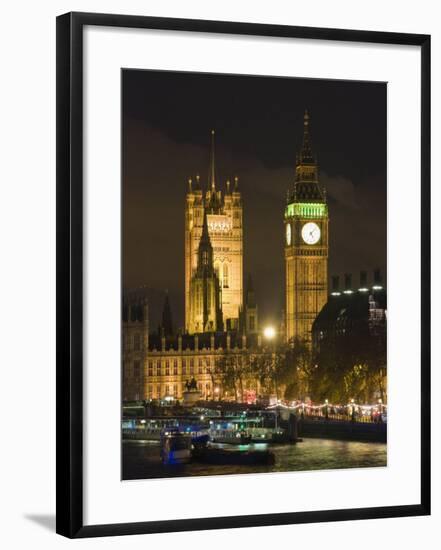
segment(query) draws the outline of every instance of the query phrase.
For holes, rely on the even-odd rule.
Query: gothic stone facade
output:
[[[230,360],[240,365],[245,364],[264,351],[261,335],[242,336],[237,333],[230,333],[183,335],[172,337],[150,335],[146,346],[146,339],[141,339],[141,349],[137,350],[135,344],[138,340],[137,334],[145,334],[143,321],[124,321],[124,328],[124,382],[123,401],[151,399],[163,399],[168,396],[181,401],[188,381],[195,379],[202,399],[210,400],[219,398],[232,399],[236,396],[225,391],[216,375],[216,365],[228,355]],[[249,379],[244,390],[259,393],[258,381]]]
[[[242,203],[241,194],[238,189],[238,178],[235,178],[233,190],[227,180],[225,191],[219,190],[217,186],[214,156],[214,131],[212,137],[212,148],[210,170],[210,180],[206,192],[202,191],[199,175],[194,183],[190,179],[186,198],[185,221],[185,328],[187,332],[192,333],[205,331],[202,327],[196,328],[196,323],[192,315],[191,281],[198,264],[198,251],[203,229],[204,216],[207,215],[208,232],[213,250],[213,265],[219,281],[220,289],[220,298],[224,330],[233,330],[238,328],[239,318],[243,303],[243,240],[242,217]]]
[[[209,181],[206,190],[202,190],[199,175],[194,183],[189,179],[185,210],[185,334],[178,336],[170,335],[164,326],[157,335],[148,335],[147,306],[142,300],[134,303],[135,310],[125,306],[124,333],[124,399],[158,399],[167,396],[181,399],[187,381],[195,377],[202,398],[213,398],[218,383],[213,375],[215,364],[227,355],[238,361],[249,361],[253,354],[262,353],[261,340],[257,320],[257,307],[252,286],[249,280],[245,308],[243,302],[243,251],[242,200],[237,177],[232,188],[227,180],[224,193],[217,188],[213,131]],[[285,338],[288,342],[298,338],[310,341],[312,324],[327,300],[328,232],[328,209],[324,189],[319,185],[317,160],[312,153],[309,132],[309,116],[305,112],[303,145],[297,160],[294,186],[289,192],[284,216],[286,284]]]
[[[199,242],[197,266],[193,273],[190,284],[190,321],[189,334],[208,332],[219,332],[223,330],[223,326],[222,313],[220,299],[220,289],[219,278],[213,263],[213,249],[208,232],[207,215],[206,210],[204,210],[204,216],[202,236]]]

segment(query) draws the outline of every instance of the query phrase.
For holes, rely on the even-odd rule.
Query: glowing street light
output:
[[[219,386],[215,386],[214,391],[214,395],[213,399],[215,399],[219,400],[220,396],[220,390]]]
[[[266,339],[270,340],[274,339],[274,338],[276,334],[275,328],[272,326],[268,326],[264,328],[263,334]]]

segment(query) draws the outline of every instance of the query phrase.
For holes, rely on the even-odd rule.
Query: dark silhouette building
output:
[[[356,290],[347,287],[351,277],[345,277],[345,291],[333,290],[326,303],[318,315],[312,326],[313,360],[317,367],[317,378],[326,379],[326,373],[331,373],[334,380],[338,380],[341,387],[345,382],[349,385],[357,374],[363,372],[364,379],[372,383],[371,387],[366,386],[363,396],[367,399],[374,397],[385,399],[386,390],[387,314],[387,291],[380,285],[376,284],[369,288],[364,286]],[[365,282],[365,273],[360,279]]]
[[[163,310],[162,314],[161,333],[167,337],[172,336],[173,334],[173,326],[172,315],[168,291],[167,291],[165,296]]]

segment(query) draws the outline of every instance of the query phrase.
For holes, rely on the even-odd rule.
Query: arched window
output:
[[[229,286],[229,268],[227,263],[224,263],[223,266],[223,285],[222,283],[223,288],[228,288]]]

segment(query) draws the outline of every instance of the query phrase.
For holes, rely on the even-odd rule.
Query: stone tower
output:
[[[285,235],[286,297],[286,340],[305,339],[310,343],[312,324],[327,300],[328,292],[328,210],[325,191],[320,184],[316,157],[312,153],[309,124],[309,115],[305,110],[303,141],[302,148],[296,159],[296,168],[294,186],[288,192],[284,223]]]
[[[217,332],[222,330],[222,314],[220,304],[220,287],[218,277],[214,269],[213,260],[213,250],[208,232],[207,215],[204,210],[202,234],[199,242],[198,251],[197,267],[192,276],[190,283],[190,297],[189,328],[189,333]]]
[[[238,328],[239,314],[243,304],[243,240],[242,217],[242,201],[238,186],[238,180],[236,176],[232,190],[228,180],[224,191],[218,189],[218,184],[216,176],[214,130],[211,131],[211,154],[207,187],[203,192],[199,176],[196,177],[196,183],[189,179],[186,200],[185,223],[185,323],[186,331],[191,333],[194,327],[191,322],[190,316],[191,292],[191,279],[197,267],[198,249],[203,227],[204,211],[207,215],[208,232],[213,250],[213,265],[219,281],[221,306],[224,330],[232,330]]]

